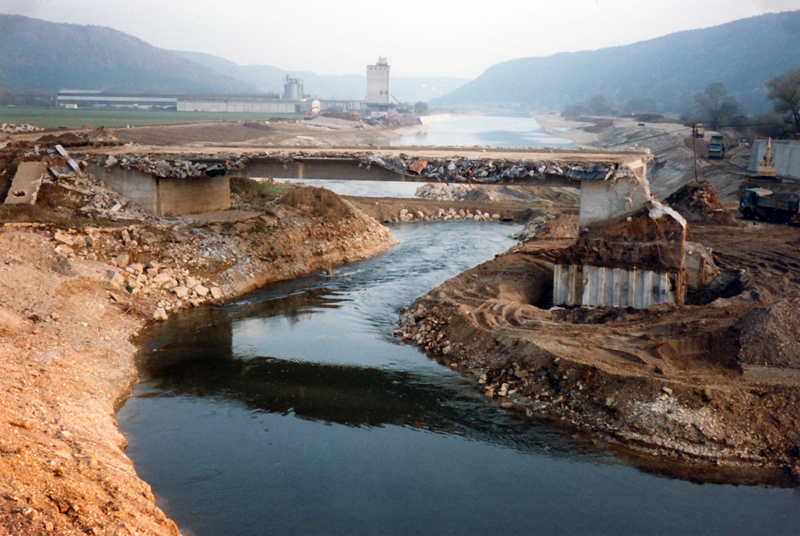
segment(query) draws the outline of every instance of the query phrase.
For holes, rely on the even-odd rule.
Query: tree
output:
[[[793,122],[797,130],[800,131],[800,67],[791,68],[787,73],[777,75],[770,79],[765,85],[769,91],[768,98],[774,101],[773,106],[774,111],[779,114],[785,114],[787,117],[787,122]]]
[[[732,117],[740,113],[740,107],[737,101],[732,97],[728,95],[723,83],[719,82],[715,82],[706,87],[705,91],[695,94],[695,102],[699,112],[710,121],[710,127],[715,130],[728,123]]]
[[[425,114],[428,110],[428,104],[422,101],[418,101],[414,106],[414,109],[416,113],[420,115]]]
[[[616,111],[610,104],[603,94],[597,94],[590,99],[587,104],[587,110],[594,115],[615,115]]]

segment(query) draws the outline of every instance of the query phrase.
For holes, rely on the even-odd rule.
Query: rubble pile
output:
[[[412,343],[436,356],[449,356],[457,349],[458,343],[452,343],[446,336],[444,329],[448,323],[438,306],[434,306],[429,312],[424,305],[419,304],[414,308],[410,308],[402,314],[397,327],[394,331],[394,336],[401,337],[404,342]]]
[[[492,183],[502,180],[520,180],[532,177],[558,176],[578,180],[613,180],[628,176],[632,173],[627,167],[619,167],[615,164],[595,163],[572,163],[553,161],[535,161],[527,159],[493,159],[475,156],[422,159],[401,153],[397,156],[377,155],[371,152],[339,153],[333,151],[325,152],[305,153],[301,151],[291,152],[283,151],[275,154],[265,153],[264,156],[273,158],[285,165],[298,163],[309,158],[317,159],[321,158],[353,160],[366,167],[377,165],[397,173],[413,177],[424,177],[432,182],[479,183]]]
[[[493,159],[475,156],[422,159],[401,153],[396,156],[378,155],[372,152],[352,152],[342,153],[333,151],[313,152],[300,150],[290,151],[254,153],[232,155],[199,156],[131,154],[118,158],[111,156],[95,162],[110,169],[117,165],[127,169],[137,169],[161,177],[176,177],[180,178],[223,175],[232,170],[241,170],[251,161],[257,158],[269,158],[286,165],[301,163],[307,159],[338,159],[358,162],[359,167],[376,165],[400,174],[412,177],[423,177],[433,182],[476,183],[494,183],[501,180],[506,181],[521,180],[533,177],[555,176],[578,180],[615,180],[633,173],[626,167],[603,163],[573,163],[554,161],[534,161],[526,159]],[[300,136],[311,143],[317,141],[312,138]]]
[[[631,171],[611,164],[587,163],[567,163],[563,162],[481,158],[476,156],[444,158],[422,160],[401,153],[398,157],[378,156],[371,154],[361,158],[361,165],[377,165],[405,175],[425,177],[433,182],[467,182],[489,183],[501,180],[518,180],[534,177],[559,176],[579,180],[612,180],[627,175]]]
[[[463,184],[428,183],[419,187],[415,192],[416,197],[446,201],[460,200],[465,199],[469,192],[474,190],[476,186]]]
[[[500,214],[490,214],[487,212],[483,213],[477,208],[474,213],[468,209],[456,209],[452,207],[448,209],[438,208],[434,211],[430,211],[423,209],[415,211],[410,211],[407,209],[400,210],[397,217],[394,221],[408,222],[415,221],[456,220],[493,221],[499,221],[501,218]]]
[[[114,190],[106,187],[104,183],[88,173],[83,173],[79,175],[75,173],[63,174],[52,168],[51,169],[57,177],[55,181],[46,180],[43,182],[57,185],[66,190],[81,194],[86,197],[86,202],[76,211],[81,215],[96,219],[101,218],[116,221],[137,221],[142,222],[155,220],[154,216]]]
[[[208,301],[221,299],[224,293],[219,287],[209,284],[205,277],[191,276],[188,269],[180,266],[175,258],[162,262],[153,259],[131,263],[132,259],[139,257],[152,257],[150,245],[162,241],[153,231],[141,226],[131,226],[121,229],[86,228],[80,231],[72,229],[67,231],[54,230],[52,238],[55,245],[55,251],[69,262],[69,259],[103,260],[116,268],[106,270],[105,274],[109,288],[123,290],[134,296],[154,297],[157,301],[153,319],[158,320],[165,319],[168,311],[188,306],[197,306]]]
[[[688,221],[696,223],[711,223],[725,225],[741,226],[719,200],[716,190],[707,182],[685,185],[666,199],[666,203],[685,217]]]
[[[32,125],[28,124],[24,124],[2,123],[0,126],[0,132],[11,134],[42,131],[45,129]]]
[[[512,238],[522,243],[530,242],[547,231],[551,222],[551,215],[543,214],[528,221],[523,229],[518,232],[511,235]]]
[[[230,171],[243,169],[251,158],[245,155],[220,155],[213,157],[199,157],[193,156],[191,160],[187,157],[181,157],[170,159],[148,155],[128,155],[118,158],[110,155],[106,158],[96,161],[108,170],[118,165],[125,169],[136,169],[162,178],[169,177],[184,178],[204,176],[214,177],[224,175]]]

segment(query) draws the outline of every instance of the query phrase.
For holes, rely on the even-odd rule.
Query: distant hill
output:
[[[226,76],[171,52],[154,47],[132,36],[104,27],[54,23],[21,16],[0,14],[0,84],[1,88],[14,92],[37,90],[53,94],[62,89],[89,89],[119,91],[170,92],[254,92],[258,89],[251,84]]]
[[[473,81],[443,97],[432,101],[430,105],[440,107],[479,107],[520,105],[537,109],[560,109],[567,104],[587,101],[596,94],[602,94],[611,102],[622,103],[633,98],[647,98],[656,100],[664,111],[680,112],[688,104],[692,103],[695,94],[713,82],[722,82],[728,91],[751,113],[769,109],[764,84],[770,77],[800,65],[800,10],[749,18],[706,29],[686,31],[630,45],[576,53],[562,53],[547,57],[522,58],[494,65]]]
[[[218,72],[250,83],[262,90],[282,93],[285,75],[302,79],[304,83],[304,92],[316,98],[338,100],[363,100],[366,95],[366,75],[320,75],[305,71],[291,71],[269,65],[252,65],[242,66],[217,56],[201,53],[181,51],[173,52]],[[445,77],[396,77],[392,76],[392,93],[399,101],[414,103],[418,101],[429,101],[434,98],[442,96],[456,89],[469,81],[468,79]]]

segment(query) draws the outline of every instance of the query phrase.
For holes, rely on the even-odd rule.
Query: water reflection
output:
[[[175,318],[148,335],[150,341],[141,361],[150,396],[177,396],[211,398],[220,403],[232,401],[244,404],[248,410],[286,415],[290,413],[299,418],[359,427],[403,426],[516,448],[526,452],[578,455],[607,460],[611,458],[578,449],[568,437],[525,422],[489,404],[465,379],[444,369],[410,366],[404,369],[376,368],[305,360],[318,358],[327,351],[324,346],[315,348],[317,355],[271,357],[238,353],[234,341],[236,329],[242,318],[290,317],[299,323],[303,315],[320,314],[325,308],[337,308],[344,300],[325,288],[310,288],[281,298],[254,302],[235,307],[202,309]],[[383,349],[384,354],[417,353],[415,349],[392,346]],[[354,348],[355,341],[343,333],[344,346]],[[161,337],[169,333],[181,335],[168,341]]]

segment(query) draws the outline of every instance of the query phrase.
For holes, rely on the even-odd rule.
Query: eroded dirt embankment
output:
[[[301,200],[294,207],[283,204],[248,205],[233,215],[208,215],[191,220],[146,218],[127,225],[104,228],[74,220],[49,225],[5,224],[0,232],[0,401],[0,533],[17,535],[52,534],[176,535],[179,529],[155,505],[149,486],[137,477],[132,463],[124,454],[126,441],[116,428],[115,412],[128,396],[137,376],[130,338],[157,315],[219,298],[230,298],[272,281],[284,280],[376,254],[397,242],[383,226],[351,207],[343,206],[346,216],[314,216],[314,207]]]
[[[472,377],[487,396],[535,417],[547,417],[640,453],[714,467],[761,468],[761,478],[774,469],[796,474],[800,453],[800,313],[800,233],[797,229],[769,224],[735,225],[695,225],[692,229],[695,240],[713,248],[722,273],[707,289],[689,298],[690,305],[663,304],[645,309],[581,308],[552,310],[553,259],[559,250],[574,243],[576,229],[542,237],[456,277],[417,300],[402,317],[398,334],[426,349],[436,359]],[[704,468],[689,471],[697,478]]]

